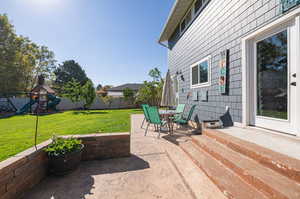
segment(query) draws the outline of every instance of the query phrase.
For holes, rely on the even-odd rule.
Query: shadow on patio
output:
[[[112,186],[122,182],[118,177],[114,179],[111,178],[107,179],[105,178],[113,174],[120,173],[118,176],[124,175],[123,173],[147,169],[150,167],[148,162],[134,155],[130,157],[126,158],[113,159],[100,161],[94,161],[82,162],[80,166],[77,170],[72,173],[68,175],[63,177],[49,176],[36,187],[25,196],[24,198],[32,199],[36,198],[43,199],[80,199],[89,197],[94,198],[96,197],[92,190],[100,186],[102,190],[108,189]],[[101,179],[94,177],[96,176],[102,176]],[[97,184],[97,187],[94,185]]]

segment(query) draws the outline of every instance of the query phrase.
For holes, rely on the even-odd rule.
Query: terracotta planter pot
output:
[[[52,174],[60,176],[68,174],[75,170],[79,165],[81,161],[82,152],[84,147],[84,145],[82,145],[81,149],[77,151],[67,154],[66,154],[63,156],[48,156],[49,160],[49,170]]]

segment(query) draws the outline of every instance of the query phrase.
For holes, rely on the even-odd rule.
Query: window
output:
[[[187,25],[191,22],[192,16],[191,15],[191,11],[190,9],[185,18],[186,25]]]
[[[180,28],[181,27],[180,29],[182,33],[184,31],[186,26],[185,19],[181,22]]]
[[[185,16],[182,21],[180,27],[181,27],[180,29],[181,33],[185,31],[185,30],[188,26],[190,23],[192,19],[192,13],[191,9],[190,9]]]
[[[208,61],[205,61],[199,64],[200,72],[200,83],[207,83],[208,81]]]
[[[210,84],[210,55],[199,62],[196,63],[191,66],[191,87],[194,88],[198,87],[209,86]]]
[[[181,21],[180,20],[178,26],[179,34],[178,38],[179,37],[182,35],[192,22],[205,7],[209,2],[211,0],[195,0],[190,7],[188,11]],[[177,35],[177,33],[173,33],[171,39],[175,38],[173,36],[173,35]],[[175,32],[178,30],[176,29],[174,32]],[[173,43],[172,41],[171,43]]]
[[[198,12],[202,6],[202,0],[196,0],[194,6],[194,12],[195,14],[198,13]]]

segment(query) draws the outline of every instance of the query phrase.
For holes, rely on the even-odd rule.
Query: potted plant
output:
[[[49,168],[50,172],[56,175],[64,175],[69,173],[76,169],[79,165],[81,160],[81,157],[84,146],[80,140],[73,138],[62,138],[56,137],[54,136],[52,140],[53,140],[51,144],[50,143],[46,149],[45,147],[45,152],[47,153],[49,160]]]

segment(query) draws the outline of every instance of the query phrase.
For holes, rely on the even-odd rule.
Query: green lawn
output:
[[[52,137],[52,134],[61,135],[101,133],[112,132],[130,132],[130,115],[132,114],[141,113],[140,110],[134,109],[127,109],[125,110],[108,110],[86,111],[70,111],[48,115],[40,116],[39,119],[39,128],[38,143],[46,140]],[[36,117],[31,115],[24,115],[20,116],[15,116],[8,118],[0,119],[0,161],[1,161],[22,151],[33,146],[34,142],[35,122]]]

